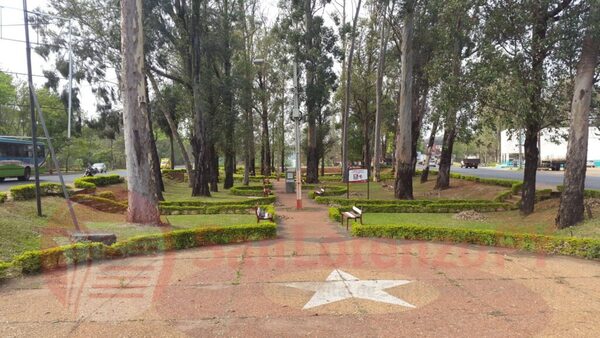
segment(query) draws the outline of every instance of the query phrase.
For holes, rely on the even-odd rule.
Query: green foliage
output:
[[[276,198],[274,195],[269,197],[251,198],[241,200],[231,201],[219,201],[217,202],[213,201],[199,200],[195,199],[175,201],[166,201],[160,202],[160,207],[183,206],[215,206],[238,205],[243,205],[252,206],[266,204],[271,204],[275,202]]]
[[[340,222],[342,221],[342,218],[340,208],[334,207],[330,207],[328,210],[328,214],[329,218],[335,221]]]
[[[162,215],[184,215],[207,214],[249,214],[253,213],[253,208],[256,207],[246,204],[228,204],[226,205],[210,205],[188,206],[166,206],[162,205],[159,207]],[[270,205],[261,205],[260,207],[269,211],[269,213],[274,214],[276,210]]]
[[[336,196],[342,195],[347,193],[347,188],[343,186],[320,186],[318,185],[314,186],[310,186],[306,185],[307,189],[311,189],[308,194],[309,198],[314,199],[317,197]],[[316,189],[320,189],[321,187],[325,190],[322,194],[317,196],[315,192]]]
[[[80,243],[43,250],[29,251],[15,257],[12,262],[0,262],[0,279],[12,277],[21,274],[32,274],[44,271],[51,270],[81,263],[139,255],[150,254],[167,251],[184,249],[208,245],[234,243],[275,238],[276,234],[276,224],[269,222],[258,224],[250,224],[215,227],[206,227],[174,231],[166,233],[138,236],[107,246],[101,243]]]
[[[11,194],[14,200],[27,200],[35,198],[35,184],[29,184],[25,185],[14,186],[10,190]],[[58,183],[45,182],[40,184],[40,196],[62,196],[62,186]]]
[[[96,196],[101,197],[107,199],[114,200],[112,201],[116,200],[116,198],[115,194],[111,191],[104,191],[96,193]]]
[[[587,198],[600,198],[600,190],[585,189],[584,192],[584,197]],[[558,184],[557,189],[559,192],[563,192],[564,191],[564,187],[563,185],[559,185]]]
[[[365,199],[349,199],[337,197],[316,197],[315,201],[320,204],[348,206],[359,205],[359,206],[376,205],[382,205],[380,204],[389,205],[412,206],[426,206],[432,204],[489,204],[494,202],[488,200],[452,199],[426,200],[387,200]]]
[[[127,209],[127,205],[116,201],[114,199],[110,199],[99,196],[84,194],[78,194],[71,197],[72,201],[85,205],[104,212],[113,213],[124,213]]]
[[[99,186],[104,186],[123,183],[125,179],[113,173],[112,175],[99,175],[88,177],[84,177],[78,178],[74,180],[74,186],[77,188],[88,189],[93,188]],[[93,186],[89,185],[93,183]]]
[[[259,196],[263,195],[263,186],[235,186],[230,189],[230,193],[234,195],[241,196]],[[272,187],[271,183],[266,186],[270,189],[272,188]],[[270,194],[273,195],[272,191]]]
[[[600,259],[600,240],[595,239],[549,236],[535,234],[509,233],[487,230],[441,227],[432,227],[407,224],[369,225],[361,225],[355,222],[352,226],[352,235],[360,237],[374,237],[400,239],[415,240],[440,241],[512,248],[539,253],[556,254],[575,256],[590,259]]]
[[[4,203],[5,202],[7,198],[7,194],[4,192],[0,192],[0,203]]]
[[[512,184],[511,188],[511,192],[513,195],[517,195],[521,190],[523,186],[523,182],[516,182]]]
[[[501,193],[497,195],[494,199],[495,202],[504,202],[512,197],[513,194],[512,189]]]
[[[508,203],[486,201],[485,203],[471,202],[457,202],[443,201],[439,202],[427,201],[421,201],[428,203],[414,204],[384,204],[376,203],[370,204],[366,203],[360,204],[352,204],[361,208],[364,213],[455,213],[468,210],[474,210],[480,212],[491,212],[511,210],[515,208],[515,205]],[[339,207],[340,212],[351,210],[351,205],[347,205],[345,206]]]

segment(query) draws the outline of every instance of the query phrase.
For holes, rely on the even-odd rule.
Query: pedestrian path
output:
[[[341,225],[328,219],[327,207],[304,198],[304,210],[295,210],[295,194],[284,194],[284,182],[274,182],[274,188],[278,198],[278,239],[224,246],[214,246],[150,256],[111,261],[12,281],[0,287],[0,336],[79,336],[83,337],[144,336],[320,336],[381,337],[402,336],[594,336],[600,329],[600,263],[565,257],[543,257],[491,248],[411,241],[400,241],[351,237]]]

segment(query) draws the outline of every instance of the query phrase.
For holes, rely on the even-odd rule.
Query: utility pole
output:
[[[31,126],[33,149],[32,148],[34,166],[35,180],[35,188],[37,212],[38,216],[42,217],[42,212],[39,177],[39,169],[37,157],[38,146],[37,145],[37,130],[35,114],[32,71],[31,56],[29,33],[29,23],[27,5],[27,0],[23,0],[23,9],[25,33],[26,55],[28,78],[30,105]]]
[[[294,98],[293,105],[294,103],[293,112],[293,119],[295,123],[295,130],[296,170],[296,207],[298,210],[302,209],[302,198],[301,191],[302,183],[301,185],[302,175],[301,168],[300,145],[300,138],[301,136],[300,131],[300,127],[301,115],[299,109],[299,97],[298,80],[297,61],[295,61],[293,70],[294,80]]]

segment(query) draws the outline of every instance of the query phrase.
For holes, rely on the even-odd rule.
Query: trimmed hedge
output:
[[[175,206],[197,206],[195,207],[204,206],[218,206],[239,205],[254,206],[258,204],[260,205],[265,204],[271,204],[275,202],[276,198],[274,195],[269,197],[249,198],[245,200],[231,201],[219,201],[219,202],[199,200],[194,199],[190,200],[170,201],[166,201],[160,202],[160,207]]]
[[[249,181],[252,182],[258,182],[262,183],[264,179],[275,179],[278,177],[275,175],[265,176],[261,175],[258,175],[254,176],[249,176]],[[244,175],[242,174],[235,174],[233,175],[234,181],[242,182],[243,180]]]
[[[584,197],[587,198],[600,198],[600,190],[596,190],[586,189],[584,191]],[[562,185],[558,185],[557,188],[558,191],[562,193],[564,190],[564,186]]]
[[[306,185],[307,190],[308,189],[312,189],[308,193],[308,197],[312,199],[315,199],[316,197],[337,196],[342,195],[347,193],[347,188],[342,186],[330,186],[310,185]],[[321,187],[325,190],[322,194],[318,196],[315,194],[315,190],[321,188]]]
[[[70,199],[75,202],[88,206],[103,212],[114,213],[123,213],[127,210],[128,206],[126,204],[115,201],[115,200],[93,195],[85,194],[78,194],[71,197]]]
[[[185,181],[187,173],[186,169],[162,169],[161,172],[164,177],[171,180],[175,180],[181,182]]]
[[[184,215],[207,214],[249,214],[253,213],[253,206],[241,204],[235,205],[227,205],[207,206],[209,205],[201,206],[160,206],[159,208],[162,215]],[[260,205],[260,207],[267,210],[270,214],[275,215],[275,208],[271,205]]]
[[[256,185],[258,186],[235,186],[231,188],[230,189],[230,193],[234,195],[241,196],[262,196],[264,187],[262,185],[260,186]],[[268,184],[267,187],[272,190],[272,184]],[[271,191],[271,195],[273,194]]]
[[[354,236],[363,237],[374,237],[413,240],[437,241],[512,248],[531,252],[575,256],[590,259],[600,259],[600,240],[595,239],[551,236],[534,234],[514,233],[508,233],[490,230],[457,228],[451,227],[433,227],[404,224],[376,225],[362,225],[354,223],[351,231]]]
[[[12,187],[10,190],[12,196],[14,200],[29,200],[35,198],[35,184],[28,184]],[[40,192],[41,196],[62,196],[63,193],[61,184],[57,183],[43,182],[45,183],[40,183]],[[66,188],[69,190],[71,188]]]
[[[0,203],[4,203],[5,202],[7,198],[7,194],[3,192],[0,192]]]
[[[29,251],[15,257],[12,262],[0,262],[0,279],[13,277],[23,274],[31,274],[63,267],[80,263],[148,254],[160,253],[165,251],[178,250],[208,245],[234,243],[258,240],[271,239],[276,237],[276,224],[269,222],[257,224],[250,224],[216,227],[203,227],[192,229],[179,230],[166,233],[138,236],[107,246],[101,243],[80,243],[43,250]]]
[[[509,190],[496,195],[496,197],[492,200],[495,202],[504,202],[512,197],[513,194],[511,190]]]
[[[103,191],[95,194],[95,196],[96,196],[112,200],[116,200],[116,198],[115,194],[111,191]]]
[[[88,177],[84,177],[78,178],[74,180],[74,185],[76,188],[89,189],[99,186],[105,186],[115,184],[119,184],[124,182],[124,178],[123,178],[115,174],[110,175],[99,175]],[[94,185],[92,187],[90,183]]]
[[[467,210],[472,210],[480,212],[493,212],[511,210],[515,208],[514,204],[497,202],[490,202],[486,203],[433,203],[425,205],[409,205],[387,204],[365,204],[358,205],[363,211],[365,213],[455,213]],[[351,206],[345,206],[337,208],[342,212],[350,210]]]
[[[466,203],[473,204],[486,204],[495,203],[495,202],[488,200],[453,199],[425,200],[392,200],[370,199],[350,199],[335,197],[316,197],[315,201],[320,204],[332,204],[344,206],[349,206],[356,205],[360,206],[371,205],[401,205],[424,206],[432,204],[462,204]]]

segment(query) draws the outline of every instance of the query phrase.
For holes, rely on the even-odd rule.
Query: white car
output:
[[[107,171],[107,167],[105,163],[94,163],[92,166],[93,169],[98,173],[106,173]]]
[[[432,160],[429,162],[429,167],[432,168],[436,168],[437,166],[437,165],[436,161]]]
[[[593,160],[587,160],[586,166],[589,168],[595,168],[595,161]]]

